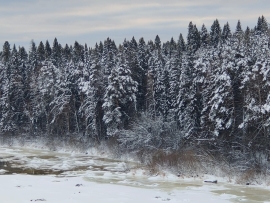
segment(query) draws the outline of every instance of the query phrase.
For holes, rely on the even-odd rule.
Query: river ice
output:
[[[270,190],[266,189],[249,186],[239,186],[225,183],[211,184],[203,183],[203,179],[198,178],[194,179],[182,178],[172,174],[165,174],[157,176],[148,176],[144,170],[138,168],[138,163],[130,161],[126,162],[87,154],[77,153],[55,152],[44,150],[21,148],[10,148],[0,147],[0,202],[3,203],[45,202],[56,203],[87,203],[91,202],[130,203],[147,202],[145,203],[160,202],[196,202],[200,203],[253,202],[270,202]]]

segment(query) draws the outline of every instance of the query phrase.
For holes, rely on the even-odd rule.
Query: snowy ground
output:
[[[101,184],[93,182],[89,182],[80,177],[66,178],[58,178],[51,176],[14,175],[0,176],[0,181],[2,186],[0,192],[0,202],[5,203],[24,203],[32,201],[44,201],[54,203],[87,203],[91,202],[106,203],[136,203],[140,202],[153,203],[168,201],[173,203],[180,202],[199,202],[215,203],[230,202],[225,200],[228,197],[224,196],[213,195],[207,191],[192,189],[179,191],[167,192],[155,189],[146,189],[110,184]]]
[[[51,151],[21,148],[8,148],[0,147],[0,183],[0,203],[17,203],[46,201],[52,203],[87,203],[91,202],[130,203],[144,202],[148,203],[157,202],[192,202],[197,203],[254,202],[270,202],[270,190],[251,186],[242,186],[230,184],[218,180],[218,184],[203,183],[203,179],[184,179],[175,175],[163,174],[163,176],[150,177],[146,175],[143,170],[137,168],[137,163],[131,162],[123,162],[102,157],[92,156],[87,154],[50,152]]]

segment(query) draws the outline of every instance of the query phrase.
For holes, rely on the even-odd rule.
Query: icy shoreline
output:
[[[162,201],[177,202],[240,202],[244,201],[249,202],[267,202],[270,195],[270,191],[269,187],[263,186],[243,186],[232,183],[228,184],[226,179],[208,175],[201,177],[178,177],[173,174],[163,172],[155,176],[150,176],[143,170],[137,167],[135,162],[128,162],[111,159],[104,153],[102,157],[96,156],[92,154],[80,153],[60,152],[41,149],[14,147],[0,147],[0,162],[7,165],[0,173],[0,182],[2,186],[0,192],[0,201],[5,203],[16,202],[42,201],[59,203],[64,202],[94,202],[154,202]],[[19,174],[13,174],[13,168],[26,168]],[[219,184],[203,183],[205,179],[213,180],[217,180]],[[45,175],[31,175],[30,174],[37,174],[43,171]],[[30,173],[25,169],[31,169]]]
[[[2,175],[0,179],[1,184],[5,186],[0,189],[0,202],[7,203],[20,203],[44,201],[52,203],[72,203],[76,202],[83,203],[90,202],[109,203],[135,203],[142,202],[153,203],[167,201],[172,203],[187,202],[214,203],[218,202],[223,203],[230,202],[228,199],[232,196],[224,195],[215,195],[205,189],[203,190],[198,190],[190,188],[182,191],[176,190],[168,193],[157,189],[148,189],[110,184],[102,184],[86,181],[81,177],[59,178],[51,176],[14,175]]]

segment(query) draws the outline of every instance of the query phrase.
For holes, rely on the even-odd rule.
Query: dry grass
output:
[[[265,161],[259,156],[246,156],[235,159],[232,159],[222,152],[216,151],[211,151],[206,148],[186,148],[176,151],[154,150],[144,149],[134,152],[123,149],[120,148],[116,139],[111,139],[104,141],[100,144],[95,144],[94,140],[89,139],[85,140],[77,136],[56,137],[52,136],[29,137],[23,136],[6,135],[4,136],[0,136],[0,145],[11,146],[19,144],[19,146],[24,146],[32,143],[43,144],[47,149],[54,150],[64,149],[73,151],[73,150],[85,152],[92,146],[100,152],[108,154],[114,158],[125,158],[125,156],[131,157],[138,160],[138,168],[143,168],[144,166],[149,175],[162,175],[162,171],[169,171],[174,174],[188,177],[193,176],[203,176],[205,173],[222,177],[228,178],[228,181],[234,180],[239,184],[265,184],[270,185],[270,164],[267,160],[267,156]],[[247,159],[247,157],[254,157],[251,159]],[[127,166],[127,171],[129,170],[130,166]]]
[[[168,169],[178,174],[184,174],[189,175],[197,173],[200,168],[201,170],[201,163],[196,154],[193,150],[185,150],[174,152],[165,152],[161,150],[157,150],[159,151],[152,152],[147,158],[147,162],[145,159],[146,157],[142,155],[143,153],[141,150],[139,153],[140,159],[144,159],[144,161],[146,164],[147,169],[149,170],[150,174],[156,174],[160,172],[160,170],[164,169]]]
[[[240,174],[236,179],[236,183],[241,184],[250,184],[254,182],[256,175],[256,170],[252,169],[250,169]]]

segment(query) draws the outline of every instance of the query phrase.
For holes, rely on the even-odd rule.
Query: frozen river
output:
[[[0,203],[41,201],[59,203],[63,202],[68,203],[104,202],[121,203],[144,202],[148,203],[155,202],[196,202],[200,203],[233,202],[270,202],[270,190],[261,187],[247,186],[243,186],[219,182],[216,184],[203,183],[203,179],[185,179],[172,175],[165,174],[154,177],[146,174],[140,168],[138,163],[129,161],[125,162],[104,157],[92,156],[88,154],[57,152],[42,150],[22,148],[8,148],[0,147]]]

